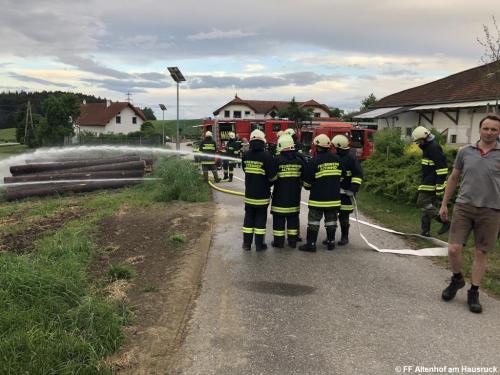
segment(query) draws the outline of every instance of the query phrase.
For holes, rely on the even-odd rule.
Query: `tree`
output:
[[[332,117],[341,118],[344,116],[345,112],[345,111],[339,108],[335,107],[333,107],[329,108]]]
[[[476,40],[485,50],[481,59],[484,64],[488,64],[492,63],[488,68],[487,76],[490,77],[495,88],[495,96],[496,100],[495,111],[497,114],[499,110],[499,98],[500,94],[499,90],[500,84],[500,31],[494,16],[492,16],[493,26],[491,29],[488,25],[483,25],[483,29],[484,35],[483,39],[477,37]]]
[[[290,120],[295,121],[296,128],[301,128],[304,121],[310,121],[312,117],[313,109],[311,108],[302,108],[296,101],[294,96],[285,109],[279,111],[279,117],[286,118]]]
[[[37,134],[40,142],[43,145],[58,145],[63,144],[65,137],[70,136],[74,134],[73,125],[73,121],[80,115],[79,104],[77,99],[74,95],[66,94],[59,97],[51,96],[43,103],[46,111],[46,121],[41,121]]]
[[[146,120],[156,120],[156,118],[152,109],[148,107],[144,107],[142,110],[146,118]]]
[[[362,106],[360,109],[360,110],[364,110],[368,109],[368,107],[376,102],[377,100],[374,94],[372,92],[369,96],[364,98],[361,102]]]

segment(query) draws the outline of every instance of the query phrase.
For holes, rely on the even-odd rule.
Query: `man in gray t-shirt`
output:
[[[453,273],[450,284],[442,293],[442,299],[448,301],[454,298],[458,290],[465,286],[465,281],[461,272],[462,266],[462,251],[471,231],[475,233],[475,249],[471,275],[471,288],[468,292],[467,300],[470,311],[477,313],[482,312],[482,307],[479,301],[479,287],[486,268],[486,255],[488,251],[494,250],[500,228],[500,144],[498,140],[500,133],[500,117],[492,114],[482,119],[479,126],[480,141],[473,145],[466,146],[459,151],[456,158],[453,170],[448,180],[440,211],[441,220],[448,220],[447,203],[454,193],[462,176],[459,193],[455,203],[449,238],[448,253],[450,266]]]

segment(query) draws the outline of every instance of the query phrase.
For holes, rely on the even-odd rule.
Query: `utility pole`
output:
[[[25,125],[24,140],[23,140],[26,145],[28,144],[28,124],[30,124],[32,132],[33,137],[34,135],[34,127],[32,115],[31,104],[28,100],[26,113],[25,120]]]
[[[127,102],[130,103],[131,103],[131,98],[132,94],[129,92],[127,92],[126,96],[127,94]]]

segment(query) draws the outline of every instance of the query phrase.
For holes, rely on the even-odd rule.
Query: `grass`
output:
[[[192,127],[195,125],[200,125],[202,121],[201,119],[190,119],[186,120],[179,120],[179,125],[180,135],[189,138],[194,138],[198,139],[201,134],[201,128]],[[150,121],[155,127],[155,133],[162,134],[163,129],[162,125],[164,124],[165,131],[165,135],[169,136],[171,139],[175,139],[176,133],[176,120],[154,120]]]
[[[19,144],[20,145],[16,145],[2,146],[0,142],[0,160],[5,159],[13,155],[21,154],[29,150],[27,146]]]
[[[109,281],[124,280],[128,280],[132,279],[135,275],[135,272],[129,264],[121,263],[123,264],[112,264],[107,273]]]
[[[55,215],[76,205],[88,213],[80,218],[67,221],[62,228],[46,232],[35,243],[35,251],[21,255],[0,252],[0,373],[11,374],[111,374],[111,370],[105,365],[104,358],[118,350],[124,340],[123,326],[129,323],[129,310],[124,304],[107,299],[102,289],[106,285],[89,274],[89,266],[96,254],[111,250],[96,248],[95,235],[100,220],[116,212],[124,205],[130,207],[167,206],[164,202],[158,200],[156,195],[161,186],[156,184],[154,189],[148,184],[123,189],[41,198],[31,198],[16,202],[0,202],[0,218],[3,232],[16,232],[18,226],[24,227],[30,223],[48,215]],[[135,275],[132,266],[120,264],[111,267],[108,274],[110,279],[126,279]],[[184,183],[197,184],[197,180],[186,180],[184,176]],[[152,286],[143,292],[153,292],[159,289]],[[204,186],[194,186],[194,190],[202,190]],[[170,178],[178,179],[174,173]]]
[[[170,241],[177,244],[182,244],[186,242],[186,236],[183,234],[179,233],[175,233],[171,235],[170,234],[169,239]]]
[[[372,193],[361,191],[358,196],[358,202],[361,210],[367,215],[389,228],[406,233],[419,233],[421,212],[418,208],[406,205]],[[488,254],[488,264],[486,273],[482,281],[481,287],[500,297],[500,254],[498,250],[500,247],[500,239],[497,242],[497,251],[493,251]],[[474,247],[474,240],[471,234],[464,250],[463,265],[463,272],[466,277],[470,278]],[[440,265],[444,267],[448,266],[447,256],[440,258],[432,258]],[[426,241],[411,241],[418,246],[427,246]],[[446,234],[441,236],[435,235],[435,237],[447,242],[449,236]],[[433,222],[433,236],[439,227],[439,224]]]
[[[16,129],[14,128],[8,128],[6,129],[0,129],[0,143],[5,142],[16,142]]]

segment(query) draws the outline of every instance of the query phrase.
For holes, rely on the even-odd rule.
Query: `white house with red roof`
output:
[[[117,133],[127,134],[133,132],[140,131],[142,124],[146,119],[141,109],[134,107],[130,102],[112,102],[108,100],[104,103],[90,103],[88,104],[84,101],[80,106],[80,115],[75,122],[75,133],[78,134],[83,131],[95,133],[96,135],[103,134]]]
[[[276,101],[254,100],[244,100],[235,95],[235,98],[213,112],[214,116],[218,119],[271,119],[277,117],[280,110],[285,109],[288,105],[290,101]],[[312,108],[313,119],[320,121],[332,118],[331,117],[329,107],[312,99],[305,102],[296,102],[300,107],[307,108]]]

